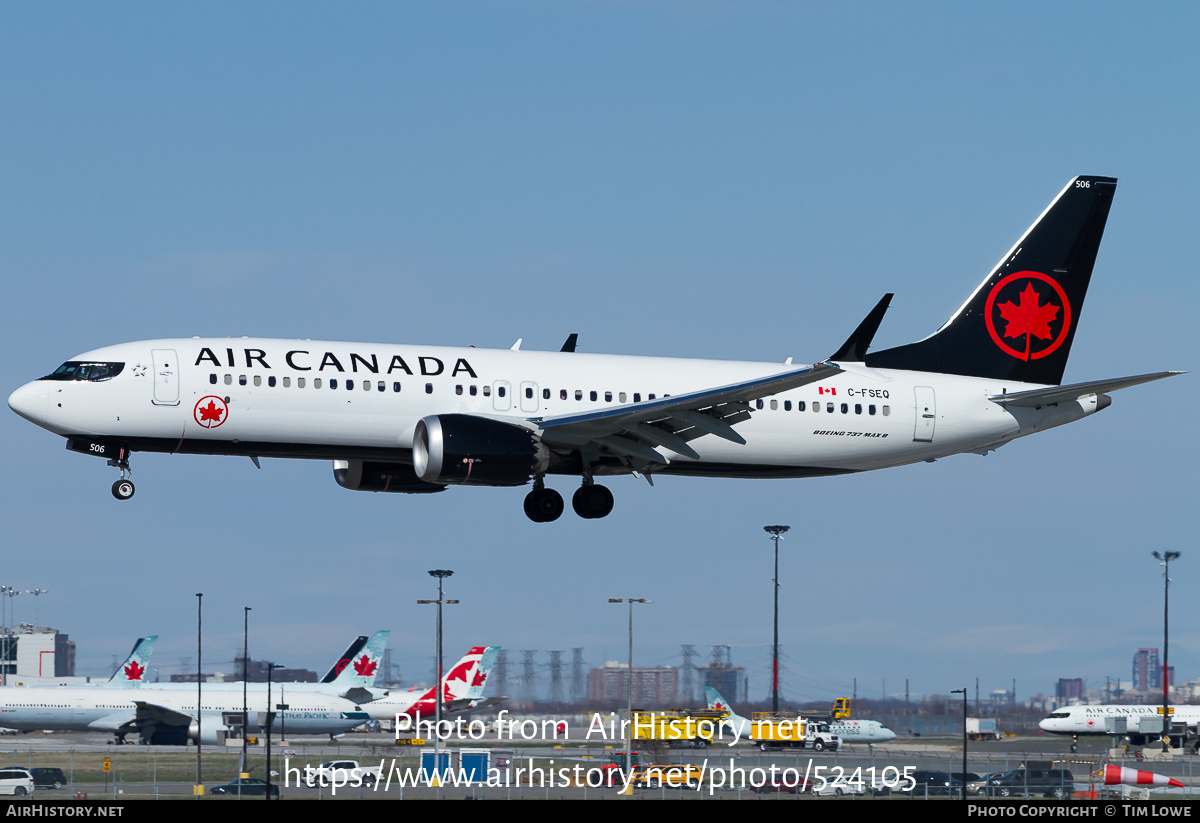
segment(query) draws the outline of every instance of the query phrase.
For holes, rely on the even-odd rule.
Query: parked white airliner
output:
[[[621,474],[780,478],[831,475],[903,465],[965,452],[984,454],[1020,437],[1080,419],[1109,406],[1108,392],[1176,374],[1167,372],[1065,385],[1061,383],[1117,180],[1085,175],[1071,181],[939,331],[916,343],[867,354],[891,296],[885,296],[835,354],[813,365],[576,354],[572,337],[559,353],[502,350],[262,339],[168,339],[126,343],[84,353],[12,393],[8,403],[17,414],[67,439],[67,449],[106,458],[121,474],[112,491],[119,500],[133,496],[129,458],[135,451],[280,457],[332,460],[336,481],[345,488],[376,492],[435,493],[454,485],[519,486],[533,482],[524,510],[534,522],[555,521],[565,508],[560,494],[544,484],[546,475],[581,476],[572,507],[583,518],[605,517],[613,508],[613,495],[595,477]]]
[[[22,730],[111,731],[121,740],[128,733],[137,731],[146,742],[167,745],[182,745],[200,736],[204,744],[219,743],[219,734],[242,722],[243,694],[232,691],[203,691],[202,711],[197,713],[195,688],[190,692],[140,689],[53,687],[0,687],[0,727]],[[369,717],[352,702],[336,696],[317,693],[288,694],[288,710],[275,712],[272,729],[284,727],[292,734],[340,734],[368,721]],[[265,690],[248,694],[250,735],[264,731],[267,707]]]

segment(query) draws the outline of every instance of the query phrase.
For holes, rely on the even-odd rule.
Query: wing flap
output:
[[[576,448],[591,443],[636,460],[666,464],[670,461],[654,449],[661,446],[694,459],[699,456],[686,442],[709,433],[740,444],[746,443],[731,426],[750,418],[747,402],[827,379],[843,371],[837,365],[826,362],[728,385],[583,413],[530,419],[541,431],[543,442],[552,447]]]
[[[143,701],[135,701],[136,715],[133,724],[139,727],[146,725],[179,726],[189,726],[194,719],[191,715],[163,706]]]

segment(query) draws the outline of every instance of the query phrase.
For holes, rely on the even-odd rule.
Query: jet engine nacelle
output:
[[[220,727],[215,723],[211,721],[204,723],[202,729],[202,735],[197,723],[194,719],[189,725],[187,736],[189,741],[195,741],[199,735],[201,745],[219,745],[224,743],[229,734],[229,730],[224,727]]]
[[[548,462],[548,452],[529,429],[492,419],[460,414],[432,415],[421,419],[416,426],[413,443],[413,461],[416,474],[423,481],[440,484],[498,486],[518,486],[526,484],[534,474],[544,473]]]
[[[407,464],[356,460],[334,460],[333,465],[334,476],[337,483],[344,488],[363,491],[403,493],[432,493],[445,491],[445,486],[432,483],[427,483],[417,478],[412,466]]]

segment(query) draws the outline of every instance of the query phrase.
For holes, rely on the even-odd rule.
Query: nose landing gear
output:
[[[119,500],[128,500],[135,494],[135,487],[131,479],[131,470],[128,459],[129,452],[121,448],[118,458],[109,460],[107,465],[119,468],[121,473],[120,479],[113,483],[111,490],[114,497]]]

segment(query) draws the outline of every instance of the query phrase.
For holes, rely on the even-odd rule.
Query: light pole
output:
[[[203,791],[201,752],[202,730],[202,603],[203,593],[196,593],[198,610],[197,615],[197,710],[196,714],[197,728],[196,751],[196,784],[194,788],[194,794],[198,800]]]
[[[454,571],[446,569],[428,570],[429,575],[438,579],[438,599],[434,601],[426,600],[417,600],[418,604],[437,604],[436,655],[435,713],[434,738],[435,742],[434,763],[434,772],[435,776],[440,774],[440,731],[441,709],[443,697],[442,670],[443,666],[442,655],[442,604],[458,604],[459,600],[447,600],[443,598],[443,587],[444,579],[453,575]]]
[[[1168,648],[1169,582],[1169,563],[1181,556],[1179,551],[1166,551],[1161,554],[1157,551],[1152,551],[1153,555],[1164,568],[1163,576],[1164,580],[1164,632],[1162,674],[1163,702],[1162,710],[1163,720],[1163,752],[1168,753],[1171,727],[1169,708]]]
[[[967,690],[964,686],[964,689],[952,690],[951,694],[957,694],[961,693],[963,696],[963,746],[962,777],[961,781],[962,789],[962,798],[965,802],[967,798],[967,790],[966,786],[967,778],[967,750],[968,744],[967,721]]]
[[[39,596],[44,593],[48,593],[48,590],[37,588],[29,590],[25,590],[25,593],[33,595],[35,598],[35,620],[34,625],[36,630],[40,623],[40,603]]]
[[[267,716],[266,737],[266,787],[265,800],[270,801],[272,792],[271,748],[273,720],[274,714],[272,710],[271,695],[273,676],[273,671],[278,668],[282,668],[281,664],[267,663],[267,670],[267,693],[266,712]]]
[[[251,607],[245,606],[244,611],[244,635],[243,658],[243,691],[242,744],[240,778],[248,778],[247,761],[248,727],[248,617]],[[241,798],[241,783],[239,779],[238,797]]]
[[[633,632],[632,607],[634,603],[651,604],[654,600],[643,598],[608,598],[609,603],[629,603],[628,630],[628,662],[627,685],[627,723],[625,767],[628,773],[632,775],[631,748],[631,740],[633,732],[632,706],[632,667]]]
[[[774,622],[773,665],[772,711],[778,714],[779,706],[778,672],[779,668],[779,630],[778,626],[779,606],[779,576],[778,572],[779,554],[779,541],[784,533],[790,530],[789,526],[784,525],[764,526],[764,531],[771,535],[771,538],[774,542],[774,575],[773,579],[774,597]]]

